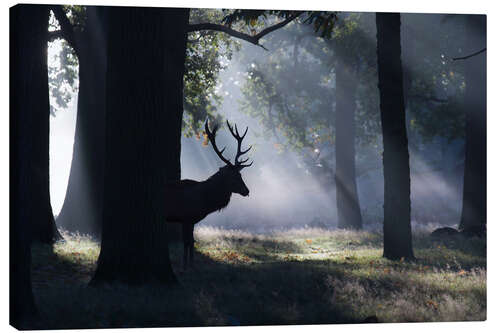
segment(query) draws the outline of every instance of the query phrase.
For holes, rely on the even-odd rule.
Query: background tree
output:
[[[380,105],[383,140],[384,190],[384,223],[383,227],[384,239],[384,251],[383,256],[389,259],[413,258],[412,239],[410,217],[410,178],[408,144],[406,129],[403,88],[403,78],[401,60],[400,23],[400,13],[376,13],[377,35],[377,57],[379,77]]]
[[[85,6],[51,6],[60,26],[60,31],[51,32],[53,36],[63,37],[66,42],[60,51],[64,54],[71,54],[78,59],[78,72],[79,80],[77,114],[73,152],[70,174],[64,202],[57,220],[58,224],[69,231],[89,234],[99,237],[101,231],[103,183],[103,167],[105,139],[104,131],[106,80],[106,32],[105,7]],[[69,65],[63,67],[64,71],[68,71]],[[65,75],[66,80],[71,80],[71,76]],[[60,94],[56,94],[61,100]]]
[[[418,149],[419,135],[422,143],[428,142],[434,138],[441,137],[451,141],[464,138],[464,112],[457,106],[463,102],[464,86],[463,67],[460,63],[452,61],[449,56],[460,52],[464,42],[464,31],[460,24],[449,24],[448,15],[403,14],[402,34],[405,38],[402,51],[404,78],[405,105],[407,110],[407,123],[409,131],[411,149]],[[455,23],[464,18],[460,17],[453,19]],[[430,36],[422,39],[421,36]]]
[[[450,55],[460,54],[464,41],[464,16],[412,14],[402,14],[401,34],[405,104],[410,161],[412,207],[411,211],[412,221],[423,223],[438,221],[443,224],[455,224],[459,218],[459,208],[456,203],[460,204],[461,199],[458,193],[462,192],[464,157],[465,115],[462,106],[465,88],[463,63],[451,61]],[[447,196],[443,195],[446,190]]]
[[[289,25],[282,33],[278,32],[269,38],[273,42],[272,53],[263,59],[252,59],[252,68],[249,68],[244,92],[243,110],[260,119],[265,128],[277,138],[280,148],[283,143],[296,150],[302,150],[305,156],[316,162],[311,167],[319,165],[324,169],[336,168],[335,182],[332,174],[329,185],[337,191],[338,226],[346,228],[361,228],[361,216],[356,185],[355,158],[355,143],[362,144],[372,143],[375,131],[379,126],[378,122],[372,120],[377,117],[376,105],[368,100],[372,94],[359,94],[374,91],[366,88],[374,85],[375,64],[373,60],[375,49],[368,37],[371,28],[367,16],[355,13],[312,13],[305,22],[309,22],[310,18],[316,18],[313,25],[315,31],[311,27],[298,24]],[[319,32],[323,38],[317,38]],[[335,158],[331,156],[331,151],[335,154]]]
[[[465,64],[465,80],[466,84],[464,106],[466,114],[465,168],[464,179],[462,214],[459,228],[465,231],[484,228],[486,224],[486,128],[486,53],[484,52],[463,60]],[[486,15],[468,15],[466,23],[466,33],[467,39],[466,46],[467,54],[476,53],[486,48]]]
[[[336,150],[336,176],[338,223],[340,228],[362,229],[361,213],[356,182],[355,153],[355,135],[357,134],[355,121],[356,107],[356,94],[363,70],[368,73],[373,66],[370,60],[374,56],[370,52],[373,48],[367,37],[366,27],[362,30],[359,15],[351,14],[344,19],[341,30],[335,31],[333,47],[337,58],[335,62],[336,84],[336,105],[335,110],[336,120],[335,124]]]

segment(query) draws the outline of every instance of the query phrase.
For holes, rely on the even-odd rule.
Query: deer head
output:
[[[241,137],[235,123],[234,130],[227,120],[227,124],[232,135],[237,141],[237,152],[234,160],[234,164],[224,157],[223,154],[225,147],[221,150],[218,149],[215,139],[216,133],[219,128],[218,124],[215,125],[212,131],[209,130],[208,121],[205,124],[205,131],[209,140],[211,143],[214,150],[218,156],[226,165],[220,169],[218,173],[223,180],[225,184],[233,193],[237,193],[243,196],[249,196],[249,191],[241,176],[240,172],[243,168],[251,166],[253,162],[245,164],[248,160],[248,158],[241,161],[239,160],[242,155],[248,152],[252,148],[250,147],[242,152],[241,147],[242,141],[247,133],[248,126]]]

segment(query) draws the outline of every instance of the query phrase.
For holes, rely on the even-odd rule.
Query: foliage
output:
[[[190,32],[186,63],[186,71],[184,79],[184,107],[185,111],[184,120],[184,134],[189,137],[195,134],[199,137],[200,126],[207,117],[221,119],[220,115],[216,114],[216,109],[221,105],[222,97],[220,93],[222,84],[217,85],[218,73],[225,68],[232,57],[234,51],[240,50],[240,43],[226,34],[213,31]],[[257,34],[257,29],[262,29],[294,14],[294,11],[264,10],[190,9],[190,23],[194,24],[204,22],[221,23],[233,28],[253,35]]]
[[[268,21],[275,21],[286,19],[290,17],[294,14],[294,11],[282,10],[259,10],[237,9],[231,10],[223,9],[224,16],[221,22],[226,25],[232,28],[237,27],[240,29],[247,29],[248,33],[255,35],[258,28],[262,28],[271,23]]]
[[[357,159],[363,159],[363,151],[380,150],[380,130],[378,83],[376,64],[374,14],[362,13],[337,13],[333,15],[323,12],[317,13],[313,12],[308,14],[317,20],[304,19],[304,23],[310,23],[314,31],[303,24],[293,23],[266,37],[266,45],[272,45],[271,51],[265,55],[252,56],[252,52],[238,56],[244,62],[251,64],[244,74],[245,83],[243,90],[244,100],[240,102],[242,110],[260,121],[265,129],[264,136],[275,139],[277,150],[291,149],[301,152],[308,163],[331,167],[335,138],[334,106],[335,102],[335,66],[345,66],[357,82],[355,119],[356,129]],[[409,130],[412,144],[442,136],[450,140],[463,138],[465,118],[462,106],[464,89],[463,65],[459,62],[452,62],[449,55],[460,55],[463,38],[463,27],[459,24],[442,23],[440,15],[409,14],[404,16],[403,25],[404,68]],[[334,24],[333,28],[317,32],[328,17]],[[454,18],[455,23],[460,23],[461,16]]]
[[[355,94],[356,101],[355,122],[355,138],[359,148],[375,145],[381,129],[380,125],[378,84],[375,43],[375,30],[373,14],[363,13],[338,13],[335,27],[323,40],[329,52],[317,53],[325,64],[329,64],[330,68],[335,72],[335,66],[344,66],[355,81],[357,90]]]
[[[85,29],[86,15],[86,8],[85,6],[77,5],[62,5],[63,10],[65,11],[71,24],[73,25],[74,29],[78,31],[82,31]]]
[[[49,95],[50,97],[50,112],[52,116],[56,116],[57,112],[61,111],[67,108],[69,103],[76,92],[78,88],[78,59],[75,52],[64,39],[59,38],[48,42],[48,48],[59,52],[53,54],[48,60]],[[81,30],[83,28],[82,16],[84,11],[83,6],[63,6],[71,22],[77,23]],[[60,29],[60,26],[51,10],[49,20],[49,31],[56,31]]]
[[[356,137],[358,145],[373,144],[380,130],[376,75],[375,48],[369,37],[374,34],[373,23],[368,15],[355,13],[341,13],[311,12],[304,22],[323,22],[327,19],[336,24],[328,32],[322,31],[318,37],[318,30],[321,25],[292,23],[266,38],[266,45],[272,45],[270,52],[264,56],[240,55],[244,62],[251,64],[245,73],[244,98],[241,102],[241,109],[258,120],[263,126],[265,136],[276,141],[277,150],[291,149],[303,154],[305,163],[310,165],[309,169],[321,172],[332,168],[335,137],[335,66],[347,66],[357,83]]]
[[[189,32],[185,66],[184,83],[184,107],[183,132],[188,137],[199,133],[203,123],[207,117],[216,118],[216,113],[217,107],[221,105],[222,98],[217,88],[217,80],[219,72],[225,68],[232,57],[233,52],[239,49],[239,43],[225,34],[213,31],[199,31],[190,33]],[[190,23],[193,24],[203,22],[219,22],[223,19],[223,14],[221,10],[213,9],[190,9]]]
[[[71,48],[65,40],[58,40],[49,43],[49,48],[54,47],[60,51],[52,56],[54,57],[48,61],[49,95],[51,100],[50,107],[51,116],[56,116],[57,112],[66,109],[73,96],[76,92],[78,88],[78,60]]]
[[[268,24],[270,20],[283,20],[292,17],[297,14],[303,17],[305,13],[307,16],[303,22],[314,26],[316,33],[320,32],[322,37],[325,37],[331,34],[336,23],[337,19],[337,12],[317,11],[309,11],[305,12],[286,10],[252,10],[244,9],[228,10],[224,10],[225,16],[221,22],[230,27],[231,27],[236,23],[237,25],[246,27],[253,36],[257,33],[256,26],[264,26]]]
[[[465,40],[465,32],[464,15],[459,15],[447,20],[448,15],[404,14],[402,30],[406,38],[403,60],[406,68],[406,75],[409,79],[406,96],[409,110],[409,129],[421,134],[424,140],[428,141],[435,137],[440,136],[446,138],[450,141],[464,137],[465,129],[465,114],[462,106],[465,89],[465,83],[463,62],[451,60],[451,57],[461,55]],[[427,38],[420,38],[427,35]]]
[[[35,245],[33,249],[33,289],[42,319],[35,328],[59,328],[185,326],[351,323],[360,323],[370,316],[376,316],[380,322],[486,320],[486,264],[485,241],[477,238],[434,240],[427,232],[413,235],[417,262],[398,261],[394,262],[382,258],[382,236],[376,233],[317,229],[297,229],[269,234],[254,234],[242,231],[197,227],[195,231],[196,247],[195,268],[182,273],[182,244],[172,244],[171,249],[172,263],[180,281],[178,287],[157,285],[130,287],[118,283],[97,288],[86,285],[95,270],[100,245],[86,237],[64,234],[67,243],[58,243],[54,247]]]

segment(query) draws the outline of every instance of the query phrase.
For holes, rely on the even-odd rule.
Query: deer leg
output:
[[[183,254],[183,270],[186,270],[187,268],[187,251],[188,253],[189,245],[185,242],[184,241]]]
[[[183,237],[183,269],[186,270],[187,268],[187,266],[188,252],[190,248],[189,226],[188,224],[184,224],[182,225]]]
[[[194,237],[193,232],[194,228],[194,224],[190,224],[190,242],[189,247],[190,263],[192,267],[194,263]]]

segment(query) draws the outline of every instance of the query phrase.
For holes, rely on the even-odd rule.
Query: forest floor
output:
[[[92,287],[87,286],[95,269],[99,251],[99,244],[86,237],[64,234],[67,241],[53,246],[34,246],[32,272],[33,288],[41,319],[35,328],[67,328],[258,325],[382,322],[448,321],[478,321],[486,319],[486,243],[484,239],[456,237],[438,240],[423,232],[415,234],[413,239],[416,261],[390,261],[382,258],[382,236],[378,233],[311,229],[301,229],[278,232],[266,235],[224,230],[201,226],[195,229],[195,267],[182,272],[182,244],[171,244],[171,260],[179,281],[177,286],[158,286],[130,287],[123,285]]]

